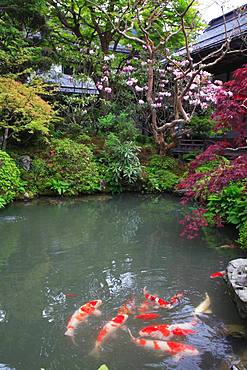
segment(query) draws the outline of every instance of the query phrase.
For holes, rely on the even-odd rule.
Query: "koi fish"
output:
[[[139,334],[141,337],[146,336],[156,339],[163,340],[167,340],[173,337],[174,336],[184,336],[190,334],[194,334],[197,332],[193,330],[190,328],[197,324],[196,320],[191,322],[176,324],[164,324],[152,326],[149,326],[144,328],[139,331]]]
[[[155,340],[146,339],[142,338],[135,338],[132,334],[129,329],[128,329],[131,339],[136,345],[143,347],[143,348],[161,352],[170,354],[175,356],[175,359],[178,360],[182,357],[187,356],[195,356],[199,354],[199,351],[194,347],[183,343],[167,341]]]
[[[145,314],[141,314],[134,317],[134,318],[144,320],[150,320],[155,319],[160,317],[161,315],[154,313],[149,313]]]
[[[213,279],[219,277],[224,278],[226,273],[224,272],[226,271],[218,271],[210,275],[210,278]]]
[[[95,355],[98,354],[99,349],[105,340],[124,324],[128,318],[128,315],[126,314],[119,314],[104,325],[104,326],[100,331],[96,339],[95,347],[94,348],[90,353]]]
[[[156,296],[148,294],[146,287],[144,287],[143,292],[146,299],[154,303],[156,303],[159,307],[168,309],[172,308],[175,303],[179,301],[179,299],[183,297],[183,293],[178,293],[173,296],[169,301],[165,301],[165,300]]]
[[[211,312],[210,307],[211,303],[210,298],[206,292],[205,297],[204,301],[203,301],[196,307],[194,312],[196,316],[197,315],[203,313],[212,313],[212,310]]]
[[[118,310],[118,314],[125,314],[129,315],[134,314],[136,310],[135,301],[135,297],[131,297],[130,299],[126,301],[127,302],[123,304]]]
[[[70,293],[68,293],[64,295],[68,298],[73,298],[78,296],[78,294]]]
[[[103,302],[100,300],[93,300],[95,301],[90,301],[83,305],[78,309],[73,314],[68,322],[66,329],[67,329],[64,335],[68,336],[73,337],[76,329],[81,323],[86,321],[90,314],[91,315],[98,316],[102,313],[97,309],[102,303]]]
[[[142,314],[146,312],[151,308],[152,304],[152,302],[146,300],[142,302],[138,310],[140,314],[141,313]]]

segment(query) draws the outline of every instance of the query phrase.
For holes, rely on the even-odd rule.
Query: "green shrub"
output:
[[[171,191],[175,186],[178,183],[179,177],[178,175],[180,171],[177,161],[173,158],[169,157],[164,157],[157,155],[153,155],[150,159],[147,166],[145,171],[146,173],[146,184],[147,190],[152,191]]]
[[[44,159],[38,158],[36,158],[32,160],[31,168],[30,172],[23,169],[20,169],[21,173],[21,178],[25,181],[26,185],[25,187],[27,192],[31,192],[32,195],[46,195],[48,191],[47,181],[48,181],[50,175],[50,171],[49,167],[47,163]]]
[[[14,160],[5,152],[0,150],[0,208],[4,207],[8,203],[12,201],[16,196],[18,192],[24,190],[22,186],[23,184],[20,178],[20,172]]]
[[[121,141],[135,141],[135,140],[137,136],[138,132],[134,124],[134,121],[128,117],[129,116],[125,113],[123,112],[118,115],[116,115],[112,113],[110,113],[104,116],[99,119],[99,129],[105,132],[111,132],[116,134]]]
[[[191,120],[189,124],[189,128],[191,129],[193,137],[196,138],[201,139],[209,137],[212,133],[212,129],[215,123],[210,117],[211,116],[211,112],[209,112],[208,115],[203,115],[205,116],[199,115],[201,116],[194,115]]]
[[[49,168],[49,180],[47,184],[50,188],[54,190],[59,194],[76,195],[82,193],[91,193],[100,189],[100,179],[98,169],[93,157],[92,153],[86,145],[77,143],[69,139],[65,139],[61,140],[53,140],[50,155],[50,159],[48,164]]]
[[[247,219],[241,226],[239,230],[239,239],[238,241],[241,247],[246,249],[247,247]]]
[[[247,200],[245,190],[245,183],[240,181],[236,183],[231,183],[226,187],[218,194],[217,193],[213,194],[208,197],[208,210],[209,214],[218,215],[226,222],[231,223],[239,227],[247,220]]]
[[[139,147],[135,145],[132,141],[121,142],[119,138],[114,134],[109,134],[105,143],[104,157],[103,161],[105,165],[105,178],[112,191],[120,191],[123,185],[129,185],[134,183],[140,178],[141,172],[141,165],[137,154],[139,151]]]

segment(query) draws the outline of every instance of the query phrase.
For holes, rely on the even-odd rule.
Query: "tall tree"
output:
[[[41,70],[50,68],[52,61],[52,53],[45,41],[48,31],[44,14],[44,4],[43,0],[1,0],[0,5],[0,74],[4,75],[11,74],[18,75],[20,79],[24,80],[27,76],[31,69]]]

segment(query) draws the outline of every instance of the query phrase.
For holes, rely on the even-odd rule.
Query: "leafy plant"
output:
[[[210,117],[210,116],[212,112],[207,113],[209,114],[203,115],[194,115],[191,120],[188,127],[191,129],[191,134],[192,134],[194,138],[198,138],[202,139],[207,138],[212,134],[212,129],[215,123]]]
[[[145,170],[147,177],[147,182],[146,186],[149,191],[171,191],[175,186],[178,182],[179,177],[178,174],[180,171],[177,161],[173,157],[155,155],[151,157]]]
[[[208,203],[207,208],[209,212],[215,215],[220,215],[221,218],[227,222],[239,226],[247,220],[247,199],[245,191],[245,184],[241,183],[232,183],[226,187],[218,194],[213,194],[208,197]]]
[[[134,121],[131,119],[129,117],[125,112],[123,112],[117,115],[110,112],[110,113],[100,118],[99,119],[99,129],[102,130],[106,132],[110,132],[115,133],[121,141],[135,141],[135,140],[137,136],[138,132],[134,124]]]
[[[51,178],[47,183],[47,186],[60,195],[62,195],[68,192],[71,186],[69,183],[55,178]],[[70,193],[74,191],[72,190],[71,190]]]
[[[134,183],[140,178],[141,172],[141,165],[137,154],[140,150],[138,146],[131,141],[121,142],[119,138],[114,134],[109,134],[105,143],[104,158],[104,162],[106,166],[105,174],[106,180],[112,189],[113,190],[121,190],[122,185],[129,185]]]
[[[25,137],[26,140],[35,135],[39,136],[45,139],[49,133],[49,127],[54,117],[54,112],[49,104],[39,97],[36,93],[35,88],[29,87],[21,83],[9,78],[0,77],[0,114],[1,118],[0,123],[0,132],[4,133],[3,149],[5,149],[9,138],[19,141]]]
[[[0,208],[4,207],[8,203],[12,201],[16,196],[18,192],[23,191],[23,184],[20,178],[20,172],[13,159],[5,152],[0,150]]]
[[[50,158],[48,163],[50,180],[49,184],[50,188],[61,194],[74,195],[82,193],[91,193],[100,190],[100,179],[98,169],[93,157],[92,153],[86,145],[78,143],[69,139],[60,140],[56,139],[52,143],[50,154]]]
[[[239,230],[239,239],[238,241],[241,247],[246,249],[247,247],[247,219],[241,226]]]

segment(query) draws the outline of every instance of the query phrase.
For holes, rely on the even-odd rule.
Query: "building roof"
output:
[[[196,53],[200,51],[218,46],[223,43],[226,38],[229,37],[232,39],[239,38],[240,34],[242,36],[246,33],[247,35],[247,3],[246,5],[231,11],[221,16],[211,20],[208,25],[204,32],[198,37],[196,41],[193,45],[193,53]]]
[[[71,94],[69,93],[78,94],[91,94],[98,95],[98,91],[93,81],[91,80],[87,81],[83,81],[83,82],[77,79],[73,76],[66,74],[62,72],[62,66],[56,66],[54,65],[48,73],[44,74],[43,72],[42,77],[47,83],[52,83],[58,87],[59,92],[66,93]]]

